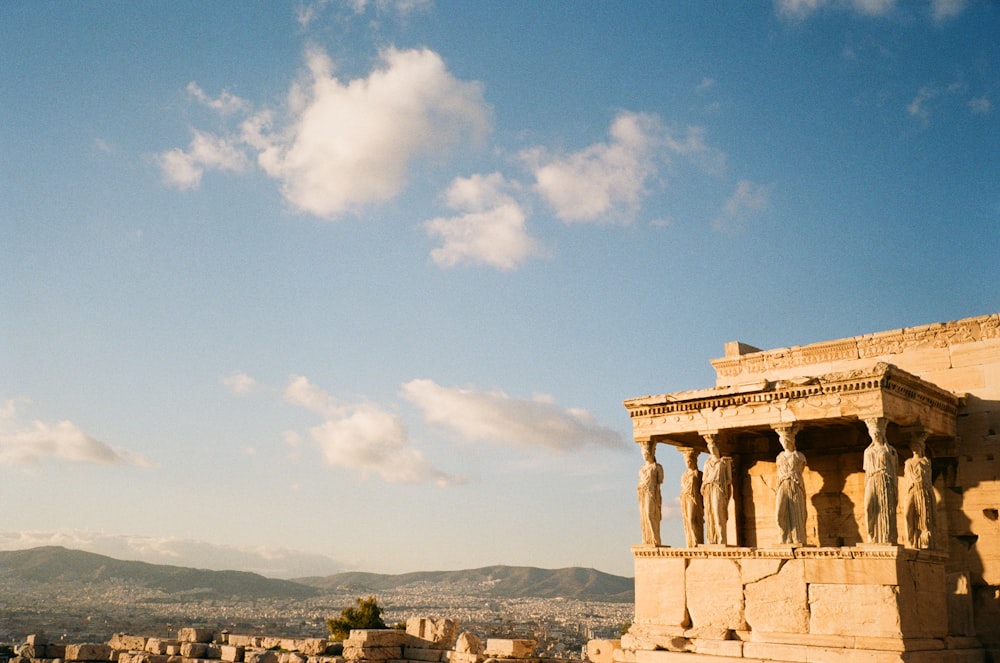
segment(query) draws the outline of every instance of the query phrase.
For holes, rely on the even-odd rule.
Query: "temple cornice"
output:
[[[636,441],[654,439],[683,446],[686,442],[676,437],[736,429],[770,428],[799,422],[819,425],[883,417],[899,425],[920,426],[933,435],[953,437],[960,398],[954,394],[888,363],[879,362],[865,368],[775,381],[759,380],[751,383],[631,399],[624,402],[632,419]]]

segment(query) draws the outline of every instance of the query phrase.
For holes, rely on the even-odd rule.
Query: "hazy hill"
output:
[[[324,577],[299,578],[295,580],[326,591],[368,593],[419,586],[432,587],[438,591],[501,598],[520,598],[524,597],[553,598],[560,597],[594,601],[629,602],[634,601],[634,580],[579,567],[550,570],[530,567],[491,566],[477,569],[456,571],[418,572],[395,575],[389,575],[359,572],[347,572]]]
[[[174,595],[193,594],[201,598],[241,597],[252,598],[306,598],[318,595],[319,591],[315,588],[291,581],[272,579],[250,572],[204,570],[134,561],[122,561],[101,555],[54,546],[14,551],[0,551],[0,580],[58,584],[63,583],[79,583],[101,585],[117,583],[148,588]]]

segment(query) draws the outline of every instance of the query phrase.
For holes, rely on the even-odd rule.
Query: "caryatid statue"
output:
[[[806,497],[803,479],[803,471],[806,465],[805,455],[796,450],[795,436],[797,431],[793,425],[775,428],[783,450],[776,458],[777,474],[777,482],[775,512],[780,535],[780,544],[805,545],[806,511]]]
[[[703,436],[707,443],[709,454],[704,466],[701,491],[703,499],[705,523],[705,543],[727,545],[727,536],[728,505],[732,492],[732,459],[721,455],[714,434],[704,434]]]
[[[642,451],[645,462],[640,470],[637,488],[642,530],[642,544],[661,546],[660,525],[662,513],[662,506],[660,485],[663,481],[664,476],[662,466],[656,462],[655,453],[655,442],[650,441],[642,444]]]
[[[698,467],[697,462],[699,451],[693,448],[685,447],[680,449],[684,455],[687,468],[681,478],[681,489],[679,498],[687,547],[691,548],[703,543],[704,516],[701,491],[702,487],[702,474]]]
[[[887,443],[885,433],[887,421],[884,417],[864,420],[872,441],[864,453],[863,467],[865,474],[864,502],[868,543],[893,544],[897,543],[897,514],[898,494],[897,479],[898,457],[896,450]]]
[[[907,491],[904,497],[903,510],[906,540],[909,547],[923,549],[933,548],[933,534],[935,519],[935,499],[933,489],[931,464],[925,453],[926,432],[921,431],[911,440],[910,447],[912,455],[904,464],[904,476],[907,480]]]

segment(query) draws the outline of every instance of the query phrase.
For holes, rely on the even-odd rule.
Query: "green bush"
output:
[[[375,596],[371,596],[366,599],[356,598],[354,607],[349,607],[342,610],[339,618],[328,618],[326,622],[332,640],[341,641],[348,637],[351,629],[383,629],[387,628],[381,617],[383,610],[378,604]]]

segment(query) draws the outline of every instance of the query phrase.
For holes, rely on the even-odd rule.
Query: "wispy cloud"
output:
[[[349,404],[340,402],[303,376],[291,378],[284,395],[286,401],[320,415],[325,420],[319,425],[308,430],[309,436],[318,447],[329,465],[358,472],[364,476],[375,474],[386,482],[409,484],[432,482],[440,486],[456,484],[460,480],[431,466],[419,450],[413,447],[403,423],[398,416],[372,403]]]
[[[174,148],[160,154],[157,159],[166,183],[181,190],[199,189],[205,169],[238,172],[245,170],[249,164],[247,157],[239,145],[234,143],[231,139],[195,130],[194,135],[187,149]]]
[[[342,569],[341,564],[328,556],[276,547],[220,545],[206,542],[169,536],[161,537],[135,536],[74,529],[51,530],[0,531],[0,550],[19,550],[45,546],[60,546],[109,556],[116,559],[220,570],[231,570],[255,572],[266,576],[289,578],[332,574]]]
[[[713,223],[714,229],[730,234],[734,234],[743,230],[747,220],[767,210],[770,206],[771,187],[756,184],[745,179],[738,182],[733,193],[726,201],[720,214]]]
[[[983,96],[981,97],[975,98],[968,100],[968,106],[972,114],[977,115],[984,115],[989,114],[992,109],[992,103],[988,97]]]
[[[219,96],[214,98],[207,95],[201,87],[196,82],[192,81],[187,85],[186,90],[189,95],[200,103],[224,116],[231,115],[249,108],[249,103],[245,100],[226,91],[222,91]]]
[[[239,370],[221,379],[221,383],[230,389],[233,393],[241,395],[250,393],[261,386],[257,380]]]
[[[69,421],[51,423],[38,420],[28,421],[19,416],[17,402],[8,399],[0,408],[0,464],[19,465],[36,465],[46,461],[53,461],[105,465],[129,465],[148,468],[154,466],[151,461],[139,454],[111,446],[88,435],[75,424]]]
[[[780,16],[793,19],[803,19],[825,8],[843,11],[850,11],[865,16],[882,16],[888,14],[895,6],[895,0],[775,0],[774,4],[776,13]]]
[[[619,433],[600,425],[589,412],[576,408],[559,408],[549,396],[529,400],[513,398],[500,391],[486,392],[470,389],[444,387],[429,379],[416,379],[402,385],[402,396],[422,409],[426,422],[447,428],[468,441],[481,441],[529,448],[541,447],[559,451],[568,451],[590,446],[618,449],[627,448]]]
[[[557,218],[565,222],[605,221],[617,214],[634,212],[643,196],[646,182],[656,171],[656,148],[664,131],[659,120],[655,115],[622,112],[611,123],[608,141],[593,144],[577,152],[566,154],[550,154],[541,147],[523,152],[522,157],[532,171],[536,181],[535,188],[552,209]]]
[[[938,98],[951,97],[964,94],[967,90],[966,84],[959,80],[945,86],[935,85],[922,86],[906,109],[908,114],[925,125],[929,123],[931,102]]]
[[[449,217],[439,217],[425,223],[424,227],[429,236],[442,238],[442,246],[433,250],[430,257],[441,267],[451,267],[462,263],[487,265],[506,270],[514,268],[529,257],[540,253],[537,243],[527,232],[525,225],[526,215],[522,207],[508,191],[511,186],[499,172],[488,175],[476,175],[466,178],[455,178],[445,195],[447,207],[462,214]]]
[[[876,18],[889,15],[900,7],[909,9],[917,3],[899,3],[895,0],[774,0],[775,13],[783,18],[795,20],[803,20],[822,10],[849,12],[859,16]],[[929,7],[929,14],[934,21],[939,23],[960,15],[968,5],[968,0],[930,0],[925,7]]]
[[[942,22],[960,15],[964,11],[968,4],[968,0],[931,0],[931,6],[932,16],[936,22]]]

